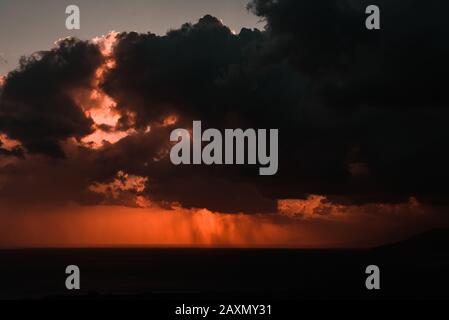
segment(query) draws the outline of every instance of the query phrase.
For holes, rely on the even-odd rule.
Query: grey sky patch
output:
[[[0,64],[7,64],[8,62],[8,61],[5,56],[5,54],[0,52]]]

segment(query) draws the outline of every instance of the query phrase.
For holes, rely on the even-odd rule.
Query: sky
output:
[[[0,44],[4,74],[0,79],[0,247],[166,245],[183,246],[298,247],[366,247],[397,241],[426,230],[448,226],[449,168],[447,119],[449,115],[447,91],[449,21],[444,17],[449,5],[439,0],[398,2],[376,0],[381,10],[381,30],[367,30],[365,9],[371,1],[340,0],[321,2],[294,0],[252,0],[247,7],[243,1],[139,1],[124,3],[109,1],[81,2],[81,31],[73,34],[64,29],[64,3],[1,1]],[[279,129],[279,168],[274,176],[259,176],[259,165],[175,165],[170,161],[171,131],[181,127],[190,132],[194,120],[202,121],[203,128],[236,128]]]

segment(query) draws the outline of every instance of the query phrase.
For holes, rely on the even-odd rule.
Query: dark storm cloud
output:
[[[203,120],[204,126],[222,128],[244,127],[276,128],[289,125],[287,120],[299,114],[295,109],[303,91],[304,81],[301,76],[284,63],[271,63],[266,35],[257,30],[242,29],[236,36],[215,17],[205,16],[194,25],[186,24],[162,37],[150,34],[125,33],[120,35],[115,51],[116,66],[107,75],[103,88],[117,103],[124,116],[121,122],[125,127],[130,124],[127,118],[129,110],[136,114],[136,123],[130,125],[142,128],[153,123],[161,122],[167,116],[175,114],[179,119],[176,127],[189,127],[193,119]],[[272,212],[276,207],[276,199],[264,197],[256,181],[251,180],[257,168],[175,167],[166,158],[155,165],[155,169],[147,173],[153,182],[150,193],[153,199],[177,201],[188,207],[206,207],[213,210]]]
[[[320,79],[320,93],[326,102],[340,108],[346,108],[368,105],[381,106],[395,108],[428,107],[446,107],[445,78],[449,70],[449,65],[446,58],[449,52],[449,44],[447,40],[449,29],[449,22],[446,16],[449,4],[441,0],[421,1],[423,0],[395,1],[382,0],[372,1],[363,0],[323,1],[254,0],[249,6],[256,14],[266,19],[267,28],[278,47],[298,69]],[[381,14],[381,30],[369,31],[365,29],[365,7],[375,4],[379,6]]]
[[[446,92],[446,77],[449,71],[448,54],[449,21],[445,17],[449,4],[440,0],[425,1],[331,1],[319,2],[283,0],[275,1],[255,0],[248,6],[258,15],[266,19],[271,41],[275,43],[274,49],[301,73],[310,76],[311,89],[306,100],[308,114],[313,116],[308,127],[316,136],[309,141],[316,141],[321,150],[334,150],[328,155],[319,150],[303,150],[302,160],[298,157],[299,163],[308,163],[308,159],[314,159],[310,152],[330,162],[339,164],[334,169],[323,163],[310,163],[309,171],[299,169],[295,172],[308,172],[315,175],[327,168],[332,169],[307,187],[343,196],[351,194],[352,201],[393,201],[402,199],[411,194],[418,195],[422,199],[444,199],[447,195],[446,181],[449,177],[446,163],[449,159],[444,143],[449,137],[443,120],[448,116],[448,100]],[[369,31],[365,29],[365,8],[372,4],[378,5],[381,12],[381,30]],[[363,173],[352,170],[340,171],[344,166],[364,168]],[[333,187],[325,188],[326,183],[334,180]]]
[[[326,194],[345,202],[405,201],[412,194],[424,199],[445,197],[448,172],[446,168],[447,154],[443,146],[447,136],[444,119],[448,116],[444,76],[448,71],[446,38],[449,30],[444,14],[435,1],[423,7],[418,0],[407,3],[377,2],[381,9],[382,31],[368,31],[365,27],[365,9],[368,4],[351,1],[310,2],[281,0],[277,1],[255,1],[249,7],[267,21],[267,32],[244,30],[238,35],[234,35],[216,19],[207,16],[195,25],[186,25],[164,37],[151,35],[123,34],[116,50],[118,65],[108,77],[105,87],[124,110],[131,109],[137,113],[138,125],[145,125],[171,113],[178,113],[187,124],[191,119],[200,119],[208,126],[224,128],[233,127],[280,128],[280,169],[278,175],[260,180],[244,169],[214,169],[230,179],[257,186],[260,193],[267,198],[301,197],[309,193]],[[184,175],[192,171],[197,180],[212,181],[210,169],[182,168]],[[213,192],[207,187],[191,188],[204,196]],[[165,180],[167,191],[176,178],[168,176]],[[184,181],[194,181],[187,177]]]
[[[5,156],[10,156],[19,158],[23,158],[24,156],[24,152],[22,148],[18,147],[16,147],[10,150],[6,149],[1,147],[1,140],[0,143],[0,155]]]
[[[73,39],[68,39],[60,42],[56,48],[49,51],[42,51],[20,61],[20,67],[8,75],[0,99],[0,130],[7,134],[10,138],[20,140],[30,153],[43,153],[57,157],[63,157],[64,155],[59,145],[60,141],[70,137],[79,138],[91,132],[92,120],[86,117],[70,96],[70,91],[83,87],[90,88],[90,81],[95,70],[101,62],[102,57],[97,47],[86,42],[77,41]]]
[[[184,25],[163,35],[131,33],[120,33],[113,54],[116,65],[107,72],[101,88],[117,102],[117,110],[121,113],[120,129],[137,129],[138,133],[97,150],[80,149],[73,158],[58,162],[58,172],[71,167],[71,175],[59,173],[69,181],[74,178],[80,201],[93,202],[102,200],[84,191],[91,183],[111,183],[119,170],[138,176],[148,177],[148,185],[143,194],[158,202],[178,202],[187,207],[205,207],[211,210],[233,212],[273,212],[278,198],[301,198],[309,194],[324,195],[339,203],[402,202],[414,195],[419,201],[436,203],[448,201],[448,153],[445,148],[449,137],[446,121],[449,115],[445,86],[449,64],[447,60],[449,27],[444,15],[449,5],[440,1],[339,1],[254,0],[249,8],[268,23],[265,31],[243,29],[236,35],[215,17],[205,16],[197,23]],[[18,140],[30,151],[57,155],[62,153],[50,150],[67,137],[81,137],[90,132],[91,122],[65,94],[66,88],[88,86],[87,81],[101,59],[94,45],[76,41],[66,47],[44,54],[42,59],[29,61],[19,70],[8,76],[2,97],[1,131]],[[279,128],[279,170],[276,176],[259,177],[256,168],[248,166],[173,166],[166,155],[169,149],[169,132],[176,127],[189,127],[192,120],[201,120],[204,127],[227,128]],[[375,3],[381,7],[381,30],[369,31],[365,28],[365,7]],[[163,120],[170,115],[178,115],[176,126],[162,127]],[[151,126],[151,132],[143,133],[146,126]],[[65,52],[65,59],[56,59]]]
[[[230,99],[219,83],[230,67],[241,64],[244,59],[245,49],[263,38],[261,31],[244,29],[239,36],[233,35],[230,29],[222,24],[217,18],[210,16],[205,16],[195,24],[185,24],[179,29],[169,31],[166,36],[159,36],[152,34],[125,33],[119,36],[119,41],[115,49],[116,67],[109,74],[104,84],[105,91],[119,102],[119,109],[125,112],[131,111],[137,114],[137,127],[143,127],[154,121],[161,121],[168,115],[175,113],[189,117],[219,118],[225,112],[230,110],[220,110],[220,99]]]

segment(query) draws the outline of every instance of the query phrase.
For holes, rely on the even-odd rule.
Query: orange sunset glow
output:
[[[268,214],[235,214],[217,213],[204,209],[183,209],[174,204],[172,209],[164,209],[139,196],[134,199],[137,207],[109,206],[79,206],[75,205],[56,208],[23,208],[21,213],[9,217],[4,211],[0,212],[0,241],[3,246],[16,247],[30,246],[57,247],[112,246],[154,246],[233,247],[340,247],[350,243],[354,247],[364,247],[379,244],[378,238],[383,235],[395,238],[399,238],[415,230],[411,229],[404,233],[394,234],[401,228],[401,219],[407,217],[414,220],[418,229],[426,227],[429,219],[435,219],[433,210],[422,206],[413,199],[406,203],[393,205],[340,206],[325,202],[325,198],[320,196],[311,196],[305,200],[279,200],[278,213]],[[109,187],[112,193],[140,187],[143,182],[137,177],[130,177],[125,186],[114,181],[110,186],[95,185],[91,188],[102,193]]]

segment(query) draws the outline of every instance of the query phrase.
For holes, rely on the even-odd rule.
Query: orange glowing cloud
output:
[[[173,115],[169,115],[171,116],[168,116],[164,119],[163,124],[165,126],[171,126],[176,124],[178,120],[177,116]]]
[[[421,213],[426,211],[426,207],[421,205],[414,197],[410,197],[408,202],[396,204],[385,204],[379,203],[375,204],[355,205],[343,205],[335,204],[327,200],[326,196],[314,195],[310,195],[305,199],[284,199],[278,200],[278,212],[282,215],[292,218],[309,219],[329,219],[333,220],[346,219],[355,219],[364,213],[372,212],[385,215],[387,214],[392,216],[406,212]]]
[[[134,175],[130,175],[122,171],[119,171],[113,181],[109,183],[95,183],[89,186],[89,190],[94,192],[103,194],[111,196],[113,199],[117,199],[121,193],[128,191],[134,192],[136,193],[135,200],[136,205],[142,206],[145,202],[143,196],[139,196],[138,194],[144,191],[148,182],[148,178]]]
[[[91,134],[81,139],[81,143],[85,146],[95,149],[101,148],[106,143],[111,143],[113,144],[131,134],[135,133],[134,129],[124,130],[120,130],[116,128],[120,115],[116,108],[117,104],[113,99],[102,90],[101,85],[104,80],[105,75],[110,69],[115,67],[115,61],[112,54],[114,46],[117,40],[118,33],[113,31],[104,36],[95,38],[91,41],[98,46],[103,56],[103,64],[98,67],[91,81],[91,86],[90,90],[80,89],[71,92],[71,96],[84,112],[86,116],[91,118],[94,123],[94,132]]]
[[[6,134],[0,133],[0,148],[4,149],[8,151],[11,151],[16,148],[21,146],[21,144],[19,141],[12,139],[9,138]],[[10,164],[13,164],[20,160],[17,157],[3,156],[0,153],[0,168]],[[0,183],[1,181],[1,175],[0,177]],[[1,182],[0,185],[1,187]]]
[[[78,106],[84,111],[85,115],[93,120],[94,124],[92,133],[82,138],[80,142],[83,146],[94,149],[98,149],[103,147],[107,143],[113,144],[128,136],[137,133],[136,129],[120,129],[116,127],[122,115],[117,111],[117,102],[102,90],[101,85],[104,81],[105,76],[108,71],[116,66],[116,62],[113,55],[114,46],[117,42],[119,33],[112,31],[109,34],[92,39],[92,43],[96,44],[99,48],[103,56],[103,63],[97,68],[91,81],[91,87],[88,89],[79,89],[73,90],[70,94]],[[166,126],[175,125],[178,120],[177,115],[170,115],[163,119],[162,123],[155,125]],[[128,112],[127,118],[135,122],[135,114]],[[144,131],[149,132],[151,128],[147,127]]]
[[[104,35],[100,37],[95,37],[92,41],[93,43],[98,45],[103,56],[107,57],[111,57],[112,55],[114,46],[117,41],[117,36],[118,38],[119,33],[115,31],[111,31],[106,35]]]
[[[0,146],[4,149],[11,151],[13,149],[20,146],[22,144],[18,141],[13,139],[11,139],[5,134],[0,133]]]

